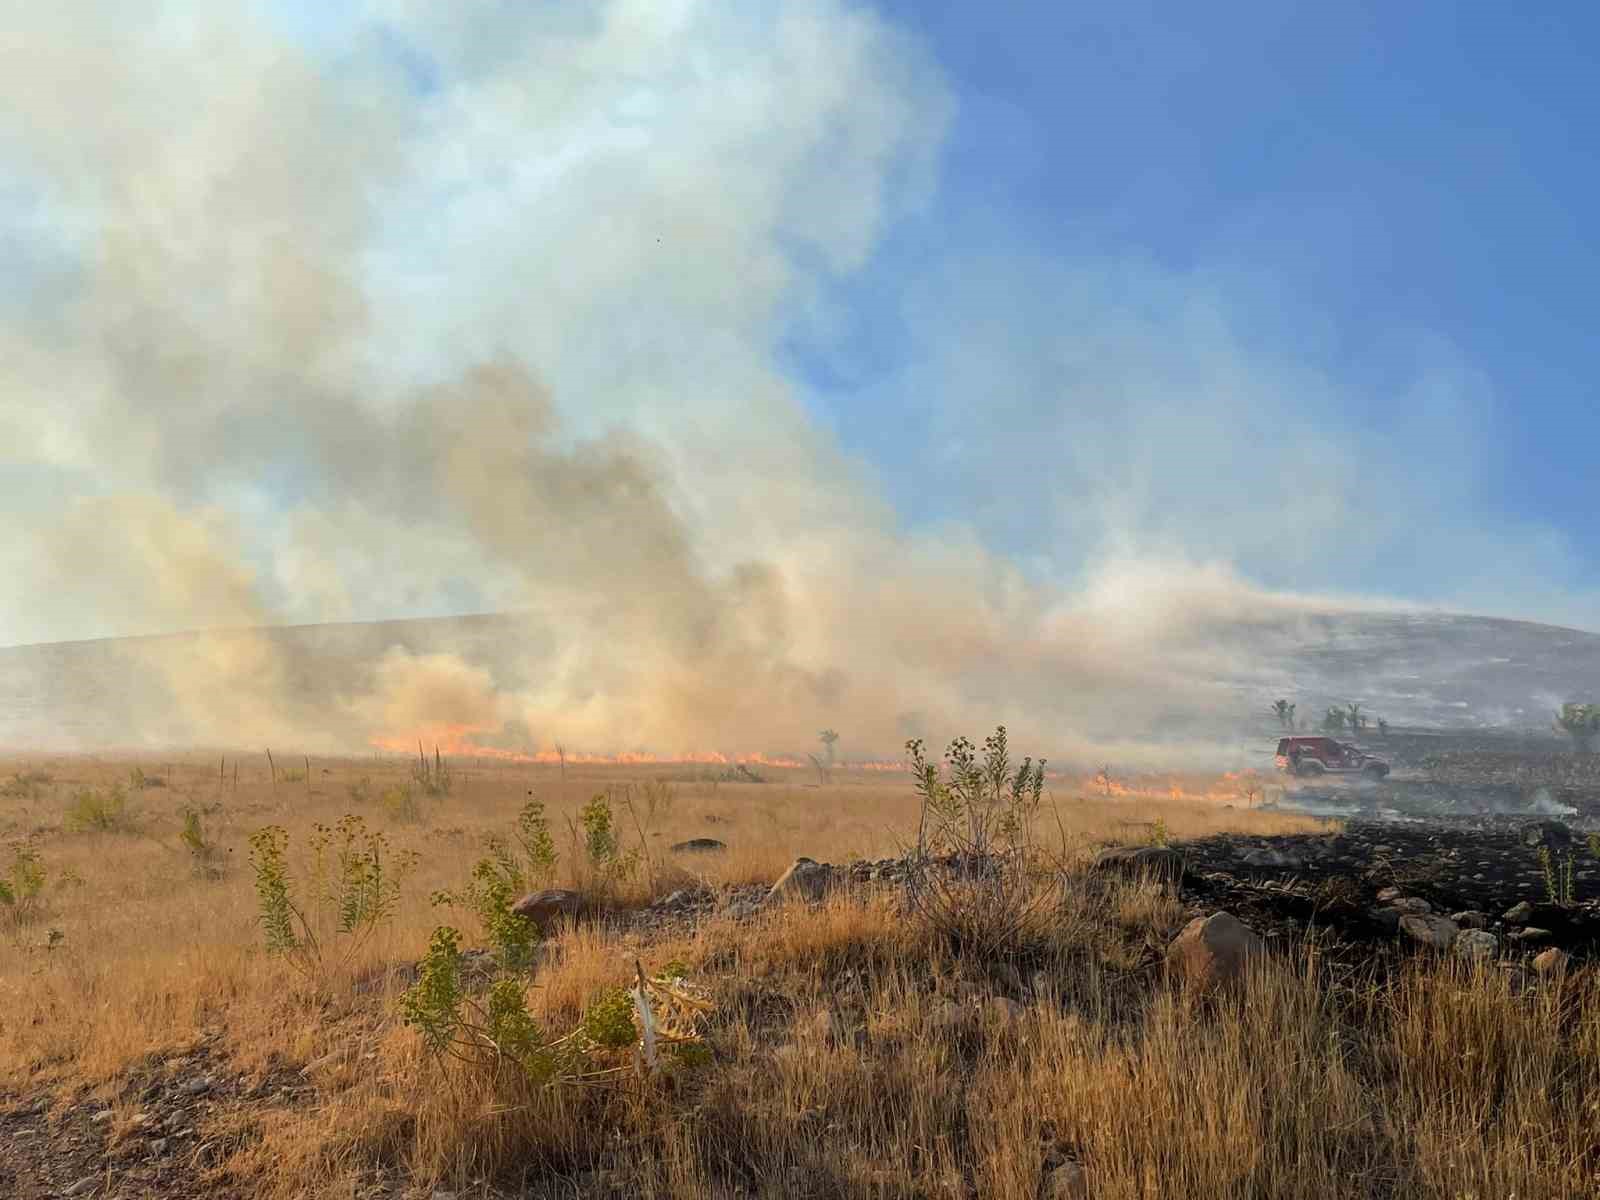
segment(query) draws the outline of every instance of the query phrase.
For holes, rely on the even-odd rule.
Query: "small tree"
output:
[[[1346,723],[1352,736],[1357,735],[1366,723],[1366,718],[1361,714],[1361,703],[1352,702],[1346,706]]]
[[[1294,720],[1295,705],[1284,699],[1278,699],[1272,706],[1273,711],[1282,727],[1293,728]]]
[[[1555,720],[1555,728],[1572,738],[1575,751],[1581,753],[1593,750],[1600,737],[1600,704],[1580,703],[1564,703]]]
[[[840,735],[830,728],[819,732],[819,740],[824,746],[825,750],[824,755],[827,764],[830,768],[835,762],[835,745]]]
[[[1344,709],[1335,706],[1327,708],[1323,723],[1324,730],[1331,733],[1341,732],[1345,727],[1347,715]]]
[[[1389,728],[1389,724],[1386,719],[1379,717],[1376,721],[1377,729],[1380,737],[1386,738]]]

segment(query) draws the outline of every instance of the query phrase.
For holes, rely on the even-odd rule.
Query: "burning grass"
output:
[[[989,1196],[1019,1200],[1068,1193],[1078,1163],[1097,1200],[1158,1197],[1590,1196],[1596,1193],[1595,1100],[1600,1093],[1600,996],[1588,971],[1526,994],[1506,973],[1420,962],[1390,983],[1330,982],[1308,950],[1287,947],[1234,996],[1192,1001],[1163,984],[1159,952],[1190,914],[1159,888],[1094,881],[1069,865],[1044,932],[1020,958],[961,954],[881,893],[839,893],[827,901],[663,929],[568,927],[546,944],[525,1003],[541,1028],[569,1029],[595,995],[676,960],[710,991],[709,1065],[607,1087],[531,1088],[512,1071],[491,1073],[428,1056],[398,1018],[399,998],[440,914],[429,894],[463,885],[489,834],[505,835],[535,790],[560,855],[557,882],[593,884],[582,869],[583,807],[609,788],[619,841],[642,850],[639,868],[611,885],[624,907],[688,884],[769,883],[799,854],[838,862],[893,853],[913,838],[918,805],[911,784],[881,772],[834,772],[831,787],[771,767],[764,785],[680,780],[663,796],[657,767],[452,762],[449,793],[416,795],[416,819],[390,821],[379,797],[410,779],[416,760],[311,761],[294,787],[247,763],[237,778],[197,759],[142,764],[168,786],[130,793],[117,824],[67,828],[72,797],[129,778],[130,763],[72,759],[0,769],[47,779],[0,798],[0,839],[26,845],[44,871],[35,920],[0,935],[0,1096],[50,1096],[65,1129],[88,1097],[114,1110],[95,1171],[146,1195],[137,1081],[154,1065],[209,1056],[215,1078],[240,1077],[240,1098],[287,1074],[296,1102],[208,1101],[203,1127],[161,1175],[252,1195],[360,1196],[383,1180],[419,1189],[631,1196]],[[308,979],[263,953],[247,838],[265,825],[282,826],[294,847],[351,810],[419,858],[386,923],[324,979]],[[1199,797],[1230,785],[1196,781],[1191,796],[1046,790],[1037,831],[1071,865],[1096,843],[1312,831],[1309,819]],[[727,842],[723,854],[674,855],[667,846],[697,835]],[[202,813],[209,852],[200,870],[182,835]],[[4,1174],[24,1199],[47,1189]]]

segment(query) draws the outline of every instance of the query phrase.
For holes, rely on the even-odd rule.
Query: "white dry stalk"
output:
[[[636,960],[636,983],[630,990],[637,1011],[642,1032],[641,1051],[641,1071],[655,1069],[657,1065],[656,1042],[656,1022],[649,1000],[649,985],[642,970],[642,965]]]

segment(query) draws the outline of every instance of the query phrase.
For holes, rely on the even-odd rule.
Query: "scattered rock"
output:
[[[1404,894],[1402,889],[1394,886],[1390,886],[1382,889],[1377,893],[1376,898],[1379,904],[1389,904],[1398,899]]]
[[[727,847],[721,840],[705,837],[697,837],[673,844],[670,848],[672,852],[683,853],[703,853],[724,851]]]
[[[66,1197],[82,1197],[92,1195],[102,1177],[98,1175],[91,1175],[81,1179],[64,1189],[60,1195]]]
[[[202,1076],[188,1080],[181,1086],[180,1090],[184,1095],[197,1096],[210,1091],[212,1086],[211,1081]]]
[[[1439,950],[1446,950],[1450,948],[1460,932],[1459,927],[1447,918],[1430,914],[1405,914],[1399,920],[1400,931],[1420,943]]]
[[[1166,957],[1167,966],[1188,986],[1204,988],[1236,982],[1244,972],[1247,960],[1265,952],[1265,941],[1227,912],[1219,912],[1206,917],[1197,917],[1189,922],[1169,946]]]
[[[727,904],[723,911],[730,918],[741,921],[749,919],[757,915],[760,910],[759,904],[751,900],[739,899],[734,899]]]
[[[1532,919],[1533,911],[1532,905],[1526,901],[1522,901],[1503,914],[1503,918],[1507,923],[1516,924],[1523,924]]]
[[[1498,954],[1499,940],[1495,935],[1480,929],[1465,929],[1456,938],[1453,944],[1453,950],[1460,957],[1478,961],[1492,959]]]
[[[114,1114],[111,1110],[107,1109],[95,1113],[91,1118],[91,1123],[97,1125],[103,1124],[108,1122],[112,1119]]]
[[[1525,945],[1531,945],[1542,944],[1548,941],[1554,936],[1551,930],[1529,926],[1509,935],[1509,939]]]
[[[1091,870],[1097,873],[1114,873],[1130,878],[1151,878],[1174,884],[1182,880],[1185,865],[1183,855],[1171,848],[1158,846],[1130,847],[1109,847],[1098,854],[1091,865]]]
[[[547,889],[523,896],[512,905],[511,911],[530,920],[545,933],[560,918],[574,919],[589,912],[589,907],[581,893],[568,889]]]
[[[1569,961],[1569,956],[1559,948],[1552,947],[1542,951],[1532,959],[1533,971],[1542,976],[1550,976],[1559,974],[1565,970]]]
[[[821,899],[832,883],[833,873],[831,868],[806,857],[799,857],[791,866],[774,884],[768,893],[767,900],[774,901],[801,898],[813,901]]]
[[[1450,919],[1465,930],[1485,930],[1489,924],[1489,918],[1487,914],[1476,910],[1464,910],[1450,915]]]

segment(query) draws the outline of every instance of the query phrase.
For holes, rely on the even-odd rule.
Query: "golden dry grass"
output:
[[[271,1196],[362,1197],[381,1176],[472,1193],[487,1181],[532,1195],[985,1197],[1034,1200],[1055,1163],[1081,1161],[1097,1200],[1166,1197],[1589,1197],[1600,1193],[1600,991],[1588,971],[1525,995],[1507,973],[1422,964],[1392,987],[1332,988],[1307,955],[1294,951],[1254,974],[1242,995],[1198,1002],[1166,987],[1151,963],[1188,914],[1161,891],[1129,885],[1106,890],[1072,874],[1046,939],[1019,965],[965,962],[883,896],[846,894],[818,907],[781,907],[742,925],[722,916],[658,937],[577,927],[554,938],[528,996],[529,1010],[550,1029],[568,1026],[598,989],[627,982],[635,962],[685,961],[716,997],[711,1065],[681,1078],[545,1090],[428,1056],[394,1013],[398,987],[384,969],[417,960],[439,915],[428,894],[463,882],[488,833],[505,831],[531,787],[546,802],[566,861],[566,822],[597,789],[672,773],[661,768],[457,766],[452,795],[419,799],[422,822],[389,824],[380,801],[355,799],[403,780],[406,762],[312,760],[309,780],[271,785],[264,760],[219,779],[214,759],[140,763],[166,784],[129,793],[129,832],[67,832],[61,819],[75,789],[128,780],[130,761],[75,759],[0,765],[0,781],[27,766],[52,780],[0,797],[0,841],[32,844],[51,873],[41,920],[0,939],[0,1094],[98,1095],[116,1103],[112,1139],[132,1123],[128,1072],[211,1038],[242,1072],[294,1066],[315,1089],[315,1102],[220,1114],[210,1135],[234,1148],[214,1169],[219,1186]],[[670,812],[643,839],[657,851],[657,892],[697,875],[714,884],[771,880],[798,854],[835,861],[888,854],[909,837],[916,811],[908,782],[880,774],[840,775],[826,788],[794,771],[763,785],[712,783],[683,768]],[[423,857],[394,919],[327,988],[310,987],[261,951],[245,838],[264,823],[283,824],[299,846],[313,825],[353,811]],[[1072,855],[1101,840],[1146,840],[1158,821],[1174,840],[1232,829],[1262,834],[1318,827],[1289,815],[1154,794],[1091,798],[1060,788],[1040,821],[1040,834]],[[184,807],[199,808],[218,858],[198,867],[176,841]],[[662,848],[692,835],[729,842],[728,855],[677,858]],[[995,996],[1023,1001],[1014,1017]]]

